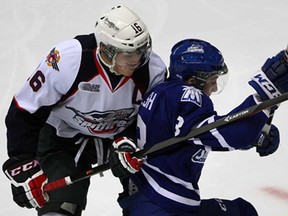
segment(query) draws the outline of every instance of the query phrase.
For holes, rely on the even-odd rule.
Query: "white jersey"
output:
[[[13,123],[10,119],[17,115],[22,116],[22,112],[28,113],[28,117],[32,121],[20,121],[22,125],[22,134],[31,127],[31,123],[36,116],[40,122],[44,120],[55,128],[58,136],[70,138],[77,134],[81,134],[103,138],[112,138],[124,130],[135,121],[139,106],[144,93],[148,91],[157,84],[163,81],[165,77],[166,68],[163,62],[156,54],[152,52],[150,59],[147,63],[135,71],[131,77],[118,76],[110,73],[108,68],[100,62],[98,57],[96,43],[94,35],[78,36],[74,39],[66,41],[56,45],[41,62],[35,71],[20,90],[15,96],[7,116],[7,126],[9,134],[9,127],[13,127]],[[14,145],[12,140],[8,141],[8,145]],[[16,111],[11,110],[16,105]],[[41,123],[35,127],[40,127]]]

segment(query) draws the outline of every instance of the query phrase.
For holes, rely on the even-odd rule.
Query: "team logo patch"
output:
[[[200,149],[193,155],[191,160],[195,163],[205,163],[206,159],[208,155],[208,152],[204,149]]]
[[[52,68],[58,71],[59,71],[58,63],[60,60],[60,55],[58,50],[56,50],[55,46],[50,52],[48,56],[46,58],[46,62],[49,67],[53,66],[52,67]]]
[[[75,115],[74,114],[73,120],[78,123],[81,127],[84,127],[88,129],[90,133],[94,135],[106,133],[114,133],[121,129],[126,128],[134,122],[136,118],[136,116],[131,114],[134,112],[134,108],[117,110],[112,110],[104,112],[95,111],[84,113],[71,107],[66,106],[67,109],[69,109],[73,111]]]
[[[191,86],[184,86],[183,91],[182,97],[181,98],[181,102],[190,102],[194,103],[200,107],[202,106],[202,100],[201,93],[202,95],[201,91],[198,90]]]
[[[191,53],[204,53],[204,49],[202,45],[193,45],[195,44],[191,45],[191,46],[187,48],[186,52]]]
[[[89,83],[85,82],[81,82],[78,87],[81,91],[96,92],[100,92],[100,85],[96,84]]]

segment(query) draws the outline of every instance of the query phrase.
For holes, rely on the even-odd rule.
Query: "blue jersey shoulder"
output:
[[[137,125],[143,133],[151,135],[146,137],[145,142],[148,145],[152,145],[163,140],[176,136],[182,136],[188,133],[195,124],[199,123],[202,119],[214,114],[213,104],[209,97],[193,87],[181,81],[168,81],[160,84],[151,90],[149,94],[147,94],[143,101],[139,110],[139,118],[142,123]]]

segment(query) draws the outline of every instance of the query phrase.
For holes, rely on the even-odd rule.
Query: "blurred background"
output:
[[[108,0],[104,1],[88,0],[52,0],[48,1],[24,0],[1,0],[0,13],[0,59],[1,71],[0,88],[2,92],[0,99],[0,165],[7,159],[6,148],[6,131],[4,120],[12,97],[38,65],[40,61],[55,44],[64,40],[70,39],[79,34],[91,33],[99,16],[114,6],[121,4],[126,5],[137,13],[147,25],[153,40],[153,48],[163,59],[165,63],[169,63],[170,48],[178,41],[187,38],[197,38],[207,40],[221,50],[230,71],[229,81],[222,94],[213,96],[214,105],[219,114],[225,114],[243,101],[253,90],[247,83],[252,75],[259,69],[267,58],[271,57],[287,46],[288,42],[287,14],[288,0],[244,0],[240,1],[218,0],[121,0]],[[281,144],[277,152],[270,156],[261,158],[254,150],[223,153],[211,153],[208,157],[201,179],[200,185],[202,197],[207,198],[213,197],[231,199],[242,197],[250,201],[257,209],[260,216],[288,216],[288,174],[287,170],[288,158],[288,136],[286,132],[288,125],[288,104],[283,103],[277,111],[273,121],[279,128],[281,135]],[[87,208],[83,215],[88,216],[94,215],[109,216],[121,215],[121,210],[118,206],[116,199],[121,187],[117,179],[113,177],[111,173],[106,171],[103,178],[92,176]],[[0,215],[36,215],[35,211],[20,208],[13,202],[9,182],[1,171],[0,176]]]

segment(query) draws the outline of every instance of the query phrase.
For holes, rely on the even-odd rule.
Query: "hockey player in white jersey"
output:
[[[39,215],[68,215],[79,216],[86,205],[86,197],[89,185],[89,179],[76,183],[69,187],[46,193],[42,190],[44,184],[62,177],[74,174],[90,168],[91,164],[101,164],[107,161],[108,150],[114,139],[121,137],[126,140],[135,133],[138,109],[143,96],[151,88],[165,79],[166,68],[162,60],[151,49],[151,39],[147,28],[141,19],[133,12],[125,6],[116,6],[100,17],[95,26],[95,33],[77,36],[73,39],[55,45],[39,65],[24,85],[14,96],[6,118],[8,149],[9,159],[3,164],[3,170],[11,182],[14,201],[21,207],[36,208]],[[132,167],[136,169],[142,162],[134,157]]]
[[[275,106],[236,122],[219,127],[188,140],[154,152],[145,160],[140,171],[131,176],[124,198],[119,196],[119,203],[124,211],[124,215],[135,216],[221,216],[254,216],[258,215],[256,209],[247,201],[239,197],[232,200],[227,200],[215,198],[207,199],[201,199],[198,183],[204,163],[209,151],[229,151],[239,149],[248,149],[254,146],[261,157],[274,153],[279,145],[279,131],[273,124],[268,134],[262,135],[262,130],[268,119],[270,111],[278,108]],[[145,97],[139,109],[138,120],[138,140],[137,144],[139,148],[148,148],[156,144],[176,136],[185,136],[194,127],[211,123],[225,116],[219,116],[214,109],[210,95],[219,90],[219,81],[227,74],[228,70],[221,53],[217,48],[205,41],[194,39],[185,39],[174,45],[170,57],[170,64],[169,68],[171,79],[156,86]],[[249,82],[258,93],[249,96],[238,106],[227,115],[232,114],[266,100],[288,92],[288,63],[284,59],[284,50],[265,62],[261,70]],[[126,178],[124,173],[112,167],[113,175]],[[110,161],[116,163],[121,154],[116,152]]]

